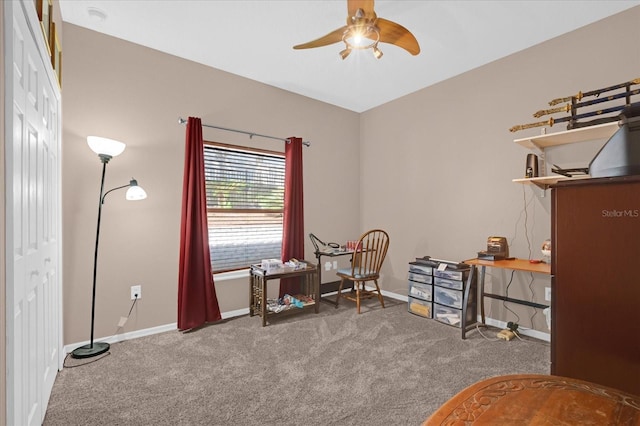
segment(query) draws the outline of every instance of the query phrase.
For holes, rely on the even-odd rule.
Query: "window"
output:
[[[284,154],[280,153],[205,142],[204,153],[207,211],[212,268],[215,273],[245,268],[254,263],[260,263],[262,259],[281,258],[284,202],[284,177],[285,163]]]

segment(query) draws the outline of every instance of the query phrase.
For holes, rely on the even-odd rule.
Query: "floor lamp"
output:
[[[95,246],[94,259],[92,297],[91,324],[91,335],[89,344],[79,347],[72,351],[72,358],[87,358],[96,356],[106,352],[110,347],[109,343],[103,342],[94,342],[94,327],[95,309],[97,265],[99,239],[102,208],[106,195],[113,191],[128,187],[126,194],[126,200],[140,200],[146,198],[146,193],[137,183],[135,179],[130,180],[130,184],[117,187],[104,192],[104,184],[106,168],[107,163],[114,157],[122,153],[126,147],[125,143],[105,138],[93,136],[88,136],[87,141],[90,147],[99,157],[103,165],[102,172],[99,203]]]

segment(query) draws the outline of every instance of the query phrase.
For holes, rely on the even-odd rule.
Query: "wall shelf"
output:
[[[613,122],[596,125],[553,133],[534,136],[525,138],[515,139],[514,142],[525,148],[539,153],[544,164],[546,155],[545,150],[548,148],[575,143],[602,140],[606,141],[620,128],[620,121]],[[513,179],[512,182],[523,184],[533,184],[545,190],[550,186],[560,181],[573,180],[588,179],[590,175],[584,175],[569,177],[558,175],[551,175],[538,177]],[[542,170],[546,170],[543,165]]]
[[[575,177],[568,177],[560,175],[554,175],[552,176],[547,176],[531,178],[524,178],[514,179],[511,181],[515,183],[526,184],[532,184],[537,186],[543,189],[547,189],[549,186],[561,181],[587,179],[591,176],[586,175]]]
[[[620,121],[616,121],[597,125],[553,133],[518,139],[515,139],[514,142],[524,147],[529,149],[542,151],[546,148],[562,145],[595,140],[608,139],[618,130]]]

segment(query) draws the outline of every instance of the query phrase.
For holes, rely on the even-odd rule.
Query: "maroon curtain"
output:
[[[221,316],[216,295],[211,268],[206,205],[202,127],[200,118],[189,117],[186,128],[185,159],[183,187],[179,269],[178,296],[178,312],[177,329],[182,330],[192,329],[206,323],[220,320]]]
[[[291,137],[285,145],[285,178],[283,232],[282,247],[282,261],[286,262],[293,258],[304,261],[304,229],[303,194],[303,177],[302,138]],[[280,286],[280,297],[289,294],[293,295],[300,292],[299,279],[281,279]]]

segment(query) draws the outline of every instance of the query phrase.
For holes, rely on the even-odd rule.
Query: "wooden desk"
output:
[[[444,404],[424,422],[422,426],[450,425],[640,425],[640,397],[611,388],[580,380],[557,376],[528,374],[500,376],[487,379],[472,385],[457,394]]]
[[[320,292],[319,294],[318,268],[314,265],[307,262],[307,268],[280,272],[268,273],[258,265],[251,265],[250,274],[250,300],[249,307],[250,311],[249,315],[253,317],[256,313],[262,317],[262,327],[267,326],[267,315],[275,315],[304,310],[313,306],[316,314],[319,313],[319,304]],[[300,277],[301,281],[301,292],[306,295],[310,296],[314,299],[314,303],[303,308],[293,308],[277,313],[267,311],[267,284],[269,280],[287,278],[292,278],[294,277]]]
[[[519,271],[537,273],[549,275],[551,271],[550,264],[544,263],[532,263],[528,260],[524,259],[519,259],[492,261],[476,259],[464,260],[464,263],[471,265],[473,268],[480,267],[479,285],[481,318],[481,324],[485,325],[485,319],[484,298],[487,297],[501,300],[517,304],[529,306],[541,309],[547,308],[549,306],[533,302],[485,292],[485,277],[486,267],[489,267]]]

